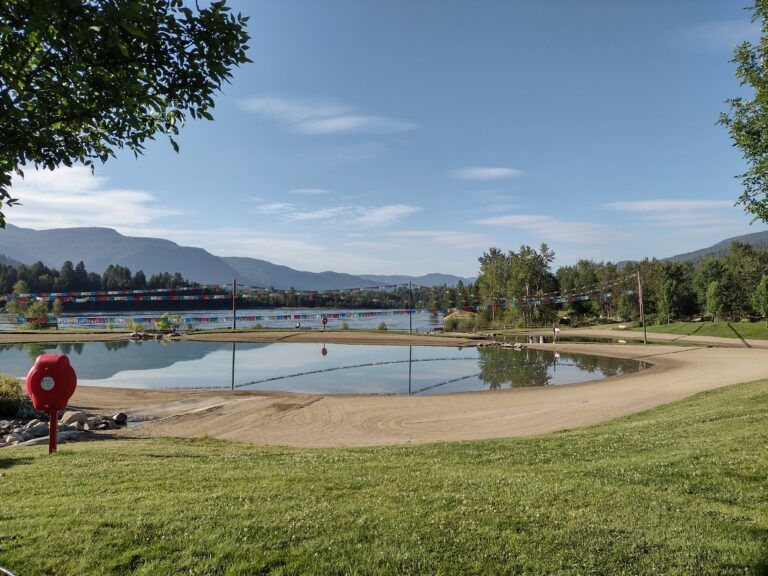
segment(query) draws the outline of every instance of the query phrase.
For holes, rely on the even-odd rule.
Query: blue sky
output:
[[[250,15],[252,63],[235,71],[233,81],[218,98],[214,122],[189,122],[184,131],[178,156],[164,140],[153,143],[138,161],[126,153],[97,170],[95,178],[79,168],[46,174],[28,171],[26,181],[14,184],[25,206],[10,210],[10,223],[29,227],[110,226],[128,234],[163,237],[219,254],[251,256],[307,270],[331,269],[353,273],[477,273],[477,257],[490,246],[516,250],[520,244],[550,243],[562,265],[581,257],[616,260],[670,255],[702,247],[730,236],[766,229],[732,206],[741,189],[734,177],[744,168],[724,129],[714,124],[726,98],[740,93],[730,60],[734,43],[757,36],[744,0],[549,1],[471,0],[238,0],[233,8]]]

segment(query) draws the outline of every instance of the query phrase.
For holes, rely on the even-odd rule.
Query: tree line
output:
[[[712,319],[745,320],[768,317],[768,252],[735,241],[726,256],[707,258],[698,264],[651,259],[620,264],[582,259],[571,265],[552,270],[554,254],[545,243],[537,249],[523,245],[518,252],[492,248],[479,258],[480,272],[477,282],[480,298],[477,322],[481,324],[549,325],[565,315],[576,322],[602,319],[639,320],[638,293],[619,295],[621,291],[637,290],[637,272],[642,280],[644,309],[647,323],[669,323],[676,320],[708,317]],[[593,294],[602,292],[613,292],[613,297],[569,302],[557,305],[514,306],[513,302],[546,294]]]

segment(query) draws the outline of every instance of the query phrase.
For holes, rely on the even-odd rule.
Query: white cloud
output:
[[[486,248],[494,243],[489,235],[446,230],[405,230],[391,233],[391,236],[407,238],[423,238],[437,244],[459,248]]]
[[[12,193],[20,199],[21,204],[13,208],[9,215],[13,224],[38,229],[91,226],[120,228],[127,222],[137,225],[151,224],[164,217],[182,214],[181,211],[158,207],[156,195],[146,191],[110,187],[105,177],[92,175],[90,169],[80,166],[69,168],[60,168],[53,171],[26,171],[24,179],[14,178]]]
[[[506,179],[520,176],[523,173],[517,169],[505,167],[466,167],[460,169],[454,170],[453,177],[460,180],[481,181],[486,181]]]
[[[287,221],[315,221],[343,219],[347,224],[355,224],[363,226],[383,227],[393,225],[406,216],[421,210],[420,208],[403,204],[394,204],[379,206],[349,206],[343,205],[337,206],[319,207],[310,211],[293,203],[267,201],[258,205],[252,212],[259,214],[276,215]]]
[[[291,194],[300,195],[323,195],[331,193],[331,191],[326,189],[316,188],[303,188],[299,189],[295,189],[290,191]]]
[[[395,223],[405,217],[421,210],[421,208],[404,204],[394,204],[374,207],[367,207],[358,210],[358,216],[355,221],[359,224],[366,226],[387,226]]]
[[[390,134],[414,130],[417,126],[410,122],[385,116],[360,114],[351,107],[329,101],[292,99],[266,96],[260,96],[241,101],[241,106],[245,110],[276,121],[282,125],[296,132],[307,134]]]
[[[514,214],[489,218],[476,221],[477,225],[496,226],[527,231],[534,234],[538,240],[563,242],[583,244],[597,244],[615,240],[622,235],[606,226],[588,222],[564,220],[544,215]]]
[[[607,210],[637,214],[643,220],[649,221],[662,226],[678,227],[727,226],[743,225],[743,214],[734,206],[734,202],[730,200],[690,199],[650,199],[638,201],[619,201],[605,204],[601,207]]]
[[[333,270],[351,273],[367,273],[365,271],[397,268],[398,263],[368,255],[338,249],[305,234],[282,231],[278,233],[266,233],[247,228],[185,229],[170,227],[138,227],[122,229],[123,233],[137,236],[166,238],[183,245],[203,248],[218,256],[242,256],[262,259],[303,270],[320,271]]]

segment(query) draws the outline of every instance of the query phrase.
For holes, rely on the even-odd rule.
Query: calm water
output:
[[[240,389],[255,389],[328,394],[426,394],[536,386],[564,385],[605,377],[635,372],[646,368],[646,364],[636,361],[566,353],[557,356],[552,351],[482,348],[426,347],[284,343],[258,344],[254,343],[148,342],[0,345],[0,373],[24,377],[37,355],[44,353],[67,353],[78,375],[79,384],[141,388],[230,388],[234,349],[235,367],[234,386]]]

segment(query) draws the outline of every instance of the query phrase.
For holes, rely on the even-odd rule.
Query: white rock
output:
[[[88,417],[85,412],[77,411],[67,411],[61,416],[60,421],[64,424],[70,424],[78,422],[85,422]]]

